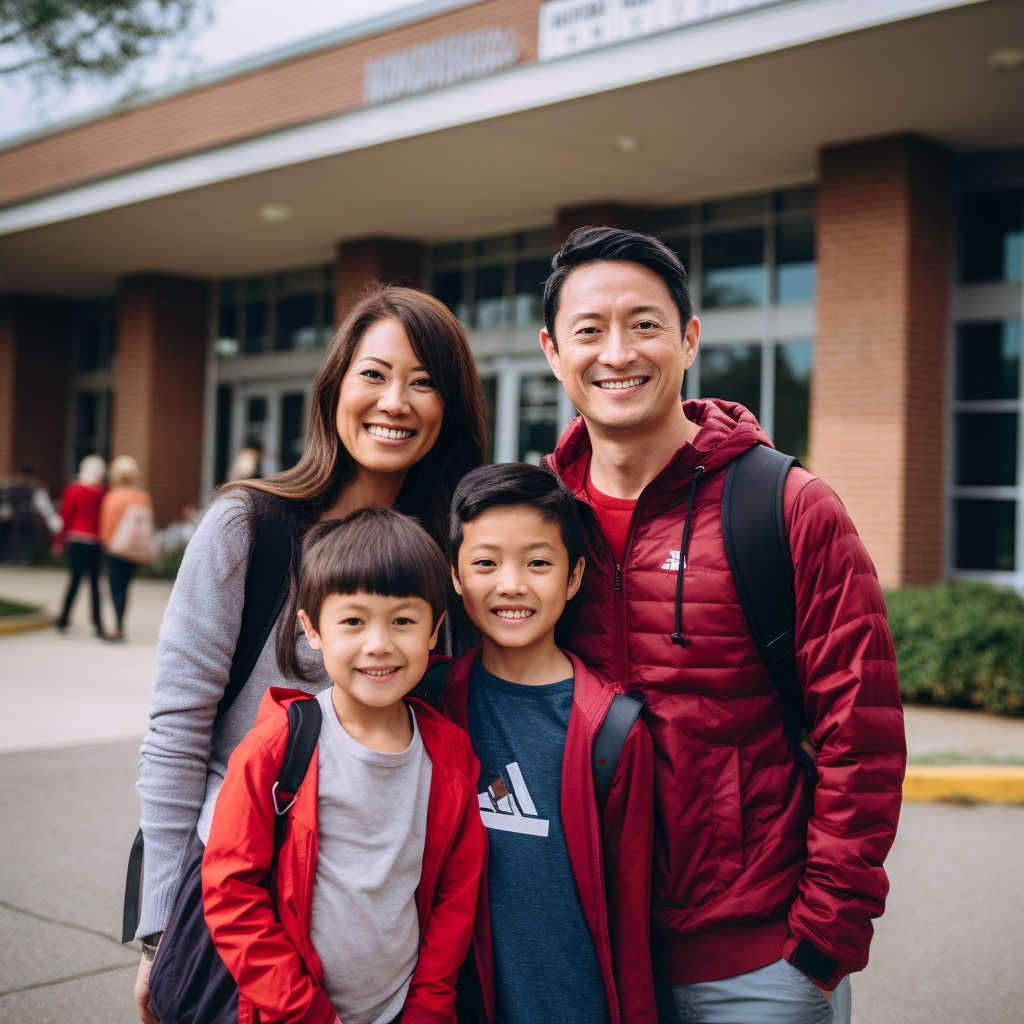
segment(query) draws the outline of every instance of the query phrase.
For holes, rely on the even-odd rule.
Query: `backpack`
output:
[[[730,461],[723,490],[721,514],[726,556],[753,640],[782,700],[784,727],[798,763],[806,774],[806,789],[813,789],[817,777],[804,707],[804,695],[797,673],[795,650],[796,607],[793,564],[784,511],[784,494],[787,475],[798,460],[759,443]]]
[[[244,584],[244,601],[239,635],[229,672],[229,679],[218,706],[216,718],[220,719],[238,696],[251,674],[279,615],[288,593],[292,546],[291,538],[283,519],[272,516],[257,525]],[[129,858],[123,913],[122,944],[134,939],[140,916],[144,852],[143,832],[141,826],[133,842]]]
[[[151,562],[154,556],[154,522],[152,509],[140,502],[133,502],[127,506],[118,522],[107,548],[108,553],[124,560],[138,564],[145,564]]]
[[[593,744],[592,759],[596,802],[600,813],[604,812],[616,767],[626,739],[644,704],[644,699],[640,691],[632,691],[626,694],[615,693]],[[453,663],[447,660],[440,660],[432,664],[409,696],[422,700],[439,712],[444,680]]]

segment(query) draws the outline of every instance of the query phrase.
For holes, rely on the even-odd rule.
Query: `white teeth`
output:
[[[604,389],[622,389],[636,386],[644,382],[645,378],[640,376],[623,381],[601,381],[597,382],[598,386]]]
[[[372,676],[383,676],[391,674],[394,670],[392,667],[387,669],[380,669],[376,670],[370,669],[363,669],[361,670],[364,674]]]
[[[531,610],[518,610],[520,611],[506,610],[496,610],[495,614],[499,617],[507,619],[517,619],[528,618],[535,613]]]
[[[414,435],[414,431],[409,430],[395,429],[385,428],[374,424],[370,424],[365,427],[371,435],[387,439],[406,439]]]

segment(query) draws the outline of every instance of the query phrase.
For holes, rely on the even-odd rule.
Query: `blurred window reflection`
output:
[[[1004,500],[994,501],[959,499],[954,502],[954,564],[956,568],[967,570],[1013,571],[1016,563],[1016,502]]]
[[[776,229],[776,263],[777,303],[813,302],[815,294],[814,226],[812,221],[779,224]]]
[[[218,289],[217,336],[214,341],[214,349],[219,358],[232,358],[240,354],[257,355],[270,351],[302,351],[326,345],[334,333],[334,313],[333,266],[327,265],[238,280],[221,280]]]
[[[1008,320],[1000,322],[960,324],[957,331],[957,398],[963,400],[1014,399],[1020,395],[1021,320]]]
[[[959,264],[961,282],[972,282],[1021,280],[1024,255],[1024,189],[966,195],[961,199],[960,210]]]
[[[705,235],[703,245],[703,290],[702,303],[705,308],[716,308],[759,304],[764,302],[764,232],[762,227],[725,233]]]
[[[759,343],[708,346],[700,351],[700,392],[702,397],[712,397],[742,404],[758,417],[760,406],[761,368],[761,347]]]
[[[550,375],[524,375],[520,380],[519,434],[518,461],[539,465],[543,456],[553,452],[558,436],[558,400],[560,385],[556,379]]]
[[[780,342],[775,348],[775,396],[773,442],[779,450],[797,457],[803,465],[807,463],[810,389],[812,364],[812,346],[809,340]]]

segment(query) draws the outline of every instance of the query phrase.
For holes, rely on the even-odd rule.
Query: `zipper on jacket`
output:
[[[622,570],[620,565],[616,564],[615,567],[614,574],[613,591],[618,592],[622,590]]]

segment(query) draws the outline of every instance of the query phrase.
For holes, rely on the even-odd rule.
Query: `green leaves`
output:
[[[202,0],[0,0],[0,74],[26,73],[56,81],[64,85],[83,77],[115,78],[140,59],[151,55],[160,43],[184,33],[199,10],[206,8]]]
[[[906,699],[964,706],[979,706],[998,713],[1024,714],[1024,598],[1011,590],[999,589],[986,584],[946,581],[932,586],[911,586],[885,592],[889,622],[895,646],[901,691]]]

